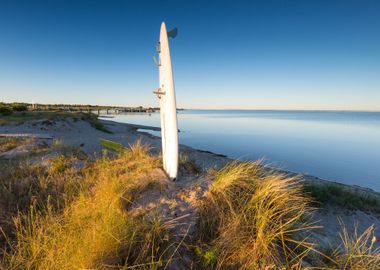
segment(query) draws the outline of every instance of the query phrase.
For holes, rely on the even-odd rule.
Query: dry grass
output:
[[[188,155],[181,153],[180,152],[179,161],[179,167],[180,171],[182,174],[186,174],[199,175],[202,171],[202,170],[197,164],[195,160],[190,158]]]
[[[216,269],[275,269],[295,267],[301,267],[303,259],[307,254],[311,246],[305,239],[299,239],[297,235],[310,229],[310,225],[305,222],[303,218],[311,210],[308,198],[302,194],[302,188],[297,178],[289,177],[279,173],[266,171],[259,162],[244,162],[240,163],[236,162],[228,165],[214,175],[214,180],[206,197],[201,204],[199,223],[199,235],[202,243],[211,243],[210,249],[217,258]]]
[[[31,141],[29,140],[31,139],[13,138],[9,137],[11,138],[0,138],[0,153],[8,151],[17,147],[25,144]]]
[[[134,216],[128,211],[131,203],[138,194],[148,187],[154,186],[156,180],[150,176],[152,171],[159,165],[159,160],[149,155],[147,147],[142,146],[139,142],[114,159],[102,158],[82,171],[80,181],[74,181],[75,185],[70,187],[77,192],[70,193],[64,188],[56,192],[66,201],[61,202],[59,207],[51,202],[53,196],[48,196],[44,202],[31,204],[29,211],[19,214],[15,219],[15,240],[10,239],[10,250],[6,251],[2,264],[5,269],[104,269],[125,268],[154,269],[165,266],[173,243],[169,243],[170,237],[170,223],[164,221],[158,216]],[[59,169],[51,169],[50,174],[61,177],[67,175],[67,166],[58,166]],[[68,179],[60,178],[58,185],[62,184],[66,185]],[[47,178],[40,175],[34,180],[39,181]]]
[[[76,152],[56,140],[50,147],[54,152],[62,153],[52,159],[48,167],[32,164],[25,161],[2,168],[0,172],[0,235],[4,232],[7,241],[0,255],[0,269],[166,269],[178,253],[178,247],[182,242],[177,235],[173,235],[175,222],[164,220],[158,208],[156,213],[145,211],[134,211],[139,198],[156,188],[163,193],[166,187],[157,179],[155,172],[161,167],[161,158],[149,155],[149,148],[138,142],[110,157],[104,156],[92,163],[87,161],[84,168],[78,169],[73,166],[73,162],[78,159]],[[308,196],[298,178],[265,169],[260,162],[235,162],[209,174],[213,180],[205,197],[200,198],[195,253],[205,269],[339,269],[343,270],[380,269],[380,250],[374,247],[375,240],[372,227],[363,233],[350,236],[346,229],[341,232],[342,246],[333,251],[329,257],[325,255],[312,261],[309,251],[319,254],[307,238],[308,230],[312,228],[307,214],[312,210]],[[192,161],[183,157],[183,163],[190,167],[185,170],[194,172]],[[111,141],[107,145],[115,146]]]
[[[78,192],[82,177],[80,173],[69,166],[63,170],[57,170],[53,169],[53,165],[50,167],[46,167],[39,164],[32,164],[29,160],[21,159],[17,159],[10,162],[5,162],[0,164],[0,227],[10,240],[14,239],[15,230],[12,219],[19,214],[22,215],[27,214],[32,204],[35,210],[39,211],[45,209],[47,201],[57,210],[62,209],[65,204],[75,196]],[[8,245],[3,245],[5,240],[4,235],[0,233],[0,246],[10,247]],[[65,162],[69,162],[70,157],[65,159]]]
[[[352,235],[348,232],[346,227],[342,223],[342,230],[340,234],[342,242],[341,246],[335,249],[331,257],[332,257],[329,264],[330,266],[323,268],[326,269],[353,270],[371,269],[372,270],[380,269],[380,247],[375,248],[374,244],[378,241],[377,240],[374,234],[374,227],[372,226],[370,227],[361,234],[357,233],[357,228],[355,228],[355,233]]]
[[[40,147],[40,154],[46,152],[44,153],[49,152],[52,150],[66,157],[69,157],[74,158],[80,160],[87,160],[88,158],[87,154],[78,146],[72,146],[64,144],[62,140],[58,139],[54,139],[51,145],[50,146]]]

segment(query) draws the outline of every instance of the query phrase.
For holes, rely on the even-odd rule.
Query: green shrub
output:
[[[108,130],[106,126],[104,126],[102,122],[99,120],[97,115],[90,113],[83,113],[82,116],[82,120],[87,121],[93,127],[98,130],[102,131],[106,133],[112,133],[112,132]]]
[[[326,205],[328,204],[340,206],[351,210],[358,209],[362,211],[377,213],[380,213],[380,197],[370,193],[367,194],[359,191],[351,190],[346,188],[342,185],[333,183],[320,184],[316,183],[308,183],[304,185],[304,191],[310,195],[316,202],[322,205]]]
[[[4,105],[0,105],[0,114],[3,115],[11,115],[12,113],[13,112],[11,107]]]
[[[12,106],[13,111],[17,111],[21,112],[29,110],[28,109],[27,105],[22,103],[13,103]]]
[[[195,250],[195,253],[199,259],[202,266],[207,269],[214,269],[216,265],[218,257],[217,255],[217,251],[215,249],[211,249],[208,247],[202,247],[198,246]]]

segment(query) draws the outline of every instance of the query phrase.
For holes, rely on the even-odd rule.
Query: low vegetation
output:
[[[375,248],[374,244],[375,244],[377,240],[374,234],[374,227],[372,226],[365,231],[361,234],[358,233],[356,228],[354,235],[351,235],[343,225],[340,235],[342,242],[341,246],[335,249],[332,255],[333,260],[329,264],[330,269],[342,269],[346,270],[367,269],[372,269],[376,270],[380,269],[380,248]]]
[[[0,106],[0,114],[1,116],[0,121],[0,125],[4,125],[12,122],[20,124],[28,121],[37,120],[47,120],[51,121],[68,117],[72,117],[76,119],[80,119],[88,122],[93,127],[98,130],[102,131],[106,133],[111,133],[107,128],[98,118],[98,116],[92,113],[74,112],[45,111],[23,111],[21,107],[16,107],[17,108],[14,112],[11,107],[7,106]]]
[[[195,160],[190,158],[188,155],[181,153],[179,157],[179,167],[181,172],[184,173],[188,174],[199,175],[202,171],[202,170]]]
[[[4,103],[0,103],[0,115],[6,116],[7,115],[11,115],[14,111],[17,112],[23,112],[28,110],[28,108],[26,104],[22,103],[12,103],[8,104]]]
[[[27,104],[23,103],[12,103],[11,106],[13,111],[21,112],[29,110],[28,109],[28,108]]]
[[[374,247],[377,240],[374,234],[374,228],[370,227],[360,235],[357,233],[350,235],[343,223],[341,234],[342,244],[332,250],[331,254],[324,253],[318,250],[318,244],[313,242],[308,233],[318,226],[312,222],[309,214],[313,212],[314,201],[305,190],[304,184],[296,177],[291,177],[277,172],[264,169],[260,162],[234,162],[211,174],[213,181],[207,194],[200,202],[198,228],[195,246],[195,253],[201,266],[205,269],[334,269],[346,270],[358,269],[380,269],[380,249]]]
[[[0,163],[0,226],[2,233],[0,233],[0,239],[1,247],[8,249],[14,245],[15,237],[17,231],[14,225],[14,219],[26,215],[31,211],[43,211],[46,207],[47,203],[55,208],[61,209],[64,203],[72,197],[72,193],[75,193],[80,180],[79,175],[72,169],[68,169],[64,172],[60,172],[52,170],[41,165],[34,165],[24,159],[11,162]],[[8,267],[3,266],[4,270],[10,268],[10,265],[4,264]]]
[[[5,138],[0,137],[0,153],[5,152],[12,149],[17,147],[23,144],[24,142],[25,141],[19,138],[3,137]]]
[[[8,106],[0,105],[0,115],[4,116],[11,115],[12,113],[12,108]]]
[[[160,186],[151,175],[152,170],[159,165],[159,160],[149,155],[146,147],[136,144],[114,159],[102,158],[81,171],[77,171],[69,166],[70,161],[59,155],[48,170],[37,166],[23,166],[23,170],[4,175],[12,183],[1,193],[10,195],[9,189],[13,189],[14,198],[6,198],[1,208],[19,207],[19,214],[14,213],[14,237],[8,237],[8,249],[4,250],[2,265],[5,269],[95,269],[136,267],[154,269],[160,266],[165,266],[172,253],[174,243],[170,243],[170,226],[159,216],[134,215],[129,210],[134,198],[142,191],[148,187]],[[17,187],[17,179],[25,179],[26,183],[20,183],[21,187]]]
[[[102,131],[106,133],[112,133],[112,132],[108,130],[106,126],[99,120],[97,115],[90,113],[80,113],[81,117],[81,119],[86,121],[90,123],[92,127],[93,127],[98,130]]]
[[[241,163],[232,163],[216,173],[208,194],[201,203],[199,225],[199,239],[204,247],[208,245],[206,256],[208,261],[218,269],[275,269],[297,267],[301,266],[302,261],[312,246],[303,238],[299,239],[300,232],[308,231],[312,226],[303,217],[312,210],[309,206],[310,201],[302,192],[302,186],[297,178],[290,178],[278,173],[265,171],[260,163],[245,162]]]
[[[366,192],[355,191],[348,189],[342,185],[333,183],[328,184],[324,183],[323,184],[315,183],[309,183],[304,185],[304,191],[310,194],[310,195],[318,204],[327,205],[329,204],[343,207],[347,209],[358,209],[363,211],[376,213],[380,213],[380,196],[376,195]]]
[[[33,159],[23,160],[0,168],[0,269],[167,269],[183,256],[179,252],[181,244],[192,249],[185,257],[192,260],[194,269],[332,269],[339,270],[380,269],[380,250],[375,247],[376,241],[373,226],[361,234],[350,235],[343,225],[341,234],[342,245],[327,254],[319,251],[309,234],[316,226],[309,215],[313,210],[312,190],[305,192],[304,183],[297,178],[266,169],[258,162],[234,162],[221,169],[202,176],[211,181],[208,191],[196,201],[198,205],[198,217],[194,232],[186,238],[177,238],[174,220],[168,220],[158,211],[141,211],[137,205],[142,196],[152,190],[159,194],[167,189],[155,172],[162,166],[160,157],[149,155],[149,148],[138,142],[127,148],[115,142],[102,140],[101,144],[114,153],[95,160],[88,159],[59,141],[54,141],[49,147],[55,154],[46,165]],[[188,173],[199,174],[197,164],[188,157],[181,156],[180,167]],[[13,147],[20,142],[2,142],[3,147]],[[76,166],[79,159],[82,165]]]
[[[53,120],[59,118],[69,117],[76,116],[76,113],[64,112],[42,111],[24,111],[20,112],[14,112],[8,115],[4,115],[0,118],[2,125],[7,124],[12,122],[17,123],[21,123],[34,120]]]

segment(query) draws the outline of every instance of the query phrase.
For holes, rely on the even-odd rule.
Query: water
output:
[[[180,143],[197,148],[224,154],[234,158],[254,160],[260,158],[264,158],[270,163],[285,169],[317,176],[323,178],[349,184],[353,184],[371,188],[380,191],[380,112],[343,112],[299,111],[232,111],[186,110],[178,112],[178,119],[180,132]],[[118,115],[113,120],[121,122],[155,126],[159,126],[159,113],[154,113],[149,116],[145,114],[136,114]]]

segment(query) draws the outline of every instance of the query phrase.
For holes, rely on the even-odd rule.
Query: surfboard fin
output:
[[[170,31],[167,32],[168,37],[175,38],[176,37],[178,33],[178,29],[176,27]]]
[[[160,60],[157,60],[155,56],[153,56],[153,60],[157,66],[161,66],[161,64]]]

